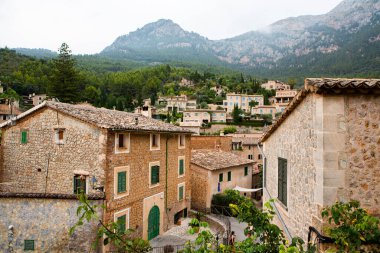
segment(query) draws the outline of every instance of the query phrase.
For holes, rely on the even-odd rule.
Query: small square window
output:
[[[31,251],[35,250],[35,244],[34,240],[24,240],[24,250],[31,250]]]
[[[130,134],[128,133],[116,133],[115,136],[115,153],[127,153],[129,152],[130,140]]]

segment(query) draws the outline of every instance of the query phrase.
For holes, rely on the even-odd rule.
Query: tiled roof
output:
[[[137,114],[114,110],[111,110],[103,108],[97,108],[90,105],[76,105],[50,101],[46,101],[41,104],[16,117],[16,121],[19,119],[24,117],[35,111],[45,107],[51,108],[65,114],[102,128],[117,130],[121,130],[163,132],[187,133],[191,133],[189,130],[160,121]],[[0,126],[3,127],[11,123],[8,121]]]
[[[9,105],[5,104],[0,104],[0,114],[7,114],[7,115],[11,114],[11,109]],[[12,109],[12,113],[13,115],[17,115],[21,114],[21,112],[18,108],[14,106]]]
[[[37,198],[58,199],[78,199],[78,198],[77,194],[68,194],[48,193],[24,193],[4,192],[0,192],[0,198]],[[87,197],[90,200],[101,200],[105,197],[103,192],[99,192],[95,194],[88,194]]]
[[[338,94],[344,92],[352,93],[357,94],[357,93],[366,94],[380,94],[380,79],[356,79],[334,78],[307,78],[303,89],[299,91],[286,108],[285,110],[279,118],[263,135],[260,140],[261,143],[266,140],[285,120],[292,112],[303,100],[309,93],[334,93]]]
[[[233,137],[232,140],[233,143],[237,143],[242,142],[242,145],[255,145],[259,143],[259,138],[249,137]]]
[[[316,92],[320,92],[328,90],[354,89],[375,89],[375,88],[379,89],[380,87],[380,79],[354,79],[334,78],[309,78],[305,80],[305,88],[311,90],[315,90],[310,87],[312,87],[317,88]]]
[[[228,152],[217,150],[213,150],[206,149],[202,150],[193,150],[192,153],[191,163],[199,166],[209,170],[216,170],[220,169],[233,167],[246,165],[250,165],[254,163],[252,160],[246,159],[238,155]]]

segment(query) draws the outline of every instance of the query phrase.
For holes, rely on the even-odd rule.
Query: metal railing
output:
[[[151,252],[154,253],[167,253],[178,252],[184,249],[185,245],[186,244],[181,244],[183,245],[168,245],[160,247],[154,247]]]

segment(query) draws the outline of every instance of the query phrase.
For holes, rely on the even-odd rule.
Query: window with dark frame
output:
[[[220,173],[219,176],[219,182],[223,182],[223,173]]]
[[[157,135],[156,134],[152,134],[152,147],[158,147]]]
[[[260,153],[258,156],[258,160],[261,160],[262,159],[262,155]]]
[[[124,148],[125,147],[124,138],[124,134],[118,134],[118,147],[120,148]]]
[[[121,215],[123,216],[119,216],[117,219],[118,228],[119,232],[124,232],[126,229],[126,215]]]
[[[232,179],[232,173],[230,170],[228,173],[228,181],[231,181]]]
[[[156,165],[155,166],[151,166],[151,185],[155,185],[155,184],[159,183],[159,172],[160,166]]]
[[[86,193],[86,177],[83,175],[75,175],[74,178],[74,194],[80,194],[82,192]]]
[[[286,207],[287,205],[287,160],[283,158],[278,158],[278,200],[282,202]]]
[[[179,162],[179,174],[180,176],[184,174],[184,159],[180,159]]]
[[[24,248],[25,252],[27,250],[31,250],[31,251],[35,250],[35,241],[33,240],[24,240]]]
[[[58,132],[58,139],[59,141],[63,141],[64,135],[64,130],[63,129],[59,129]]]
[[[117,179],[118,177],[117,188],[117,193],[125,193],[127,189],[127,172],[125,171],[120,171],[122,172],[118,172],[118,176]]]
[[[248,167],[244,167],[244,176],[247,176],[248,174]]]
[[[179,202],[180,201],[183,200],[184,196],[184,186],[182,185],[180,187],[179,185],[178,191],[179,189],[178,195],[179,193],[178,197]]]

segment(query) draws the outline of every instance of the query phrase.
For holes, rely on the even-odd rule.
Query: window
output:
[[[185,166],[184,157],[179,157],[178,164],[178,173],[179,177],[183,176],[185,172]]]
[[[116,133],[115,136],[115,153],[127,153],[129,152],[130,140],[130,133]]]
[[[152,164],[150,167],[150,186],[154,186],[158,185],[159,181],[159,174],[160,166],[157,164]]]
[[[262,159],[262,155],[260,154],[258,154],[258,160],[261,160]]]
[[[178,187],[178,200],[180,201],[184,199],[185,190],[185,186],[183,182],[182,184],[179,184]]]
[[[24,131],[21,131],[21,142],[22,144],[26,144],[28,142],[27,138],[28,132],[26,130],[22,130]]]
[[[219,176],[219,182],[223,182],[223,173],[220,173]]]
[[[228,181],[231,181],[232,177],[232,173],[230,170],[228,173]]]
[[[178,138],[178,144],[179,148],[185,148],[185,135],[179,135]]]
[[[247,176],[248,174],[248,167],[244,167],[244,176]]]
[[[124,232],[126,229],[126,215],[121,215],[123,216],[119,216],[117,219],[118,228],[119,232]]]
[[[24,240],[24,248],[25,252],[27,250],[32,250],[32,252],[35,248],[35,245],[34,240]]]
[[[64,133],[65,129],[59,128],[61,129],[55,129],[55,143],[58,144],[64,144]]]
[[[74,185],[73,190],[74,188],[74,194],[78,194],[82,192],[87,193],[86,184],[86,176],[84,175],[75,175],[73,185]]]
[[[287,160],[282,158],[278,158],[278,200],[280,200],[286,207],[287,205]]]
[[[124,166],[120,167],[115,167],[114,170],[114,194],[115,198],[120,198],[125,196],[129,194],[129,178],[130,174],[129,170],[129,166]]]
[[[158,134],[151,134],[151,139],[150,137],[151,141],[151,150],[159,150],[160,148],[160,135]]]
[[[128,229],[129,229],[129,218],[130,208],[129,208],[122,210],[115,213],[114,214],[114,222],[116,222],[118,226],[118,229],[120,232],[125,231]]]
[[[248,155],[248,159],[253,160],[253,155]]]

